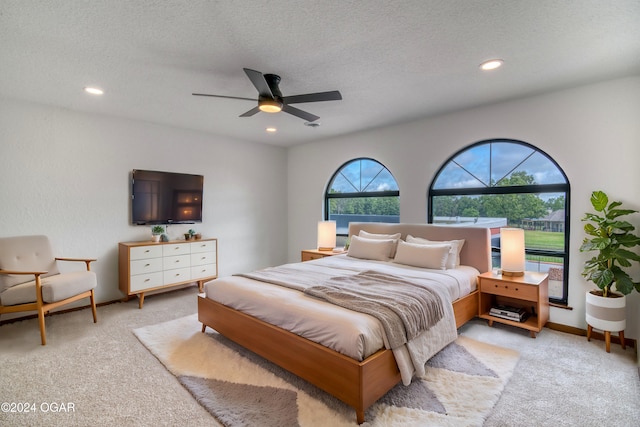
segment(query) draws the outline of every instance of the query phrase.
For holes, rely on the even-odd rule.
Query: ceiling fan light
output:
[[[264,112],[271,113],[276,113],[281,111],[282,109],[282,103],[281,103],[276,100],[272,100],[266,99],[268,100],[262,100],[259,104],[259,109]]]

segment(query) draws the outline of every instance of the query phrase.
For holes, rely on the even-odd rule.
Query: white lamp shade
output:
[[[500,237],[501,245],[500,251],[501,253],[501,267],[503,275],[519,276],[524,274],[525,268],[525,247],[524,230],[516,228],[502,228]]]
[[[336,242],[336,221],[318,221],[317,236],[317,244],[319,250],[331,250],[335,248]]]

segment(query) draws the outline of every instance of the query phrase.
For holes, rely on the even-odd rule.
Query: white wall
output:
[[[118,287],[117,243],[121,241],[150,241],[150,227],[130,225],[130,173],[132,169],[151,169],[204,175],[203,223],[192,225],[172,225],[168,231],[171,238],[177,238],[189,228],[194,228],[207,237],[219,237],[219,274],[226,275],[285,262],[287,241],[286,149],[250,143],[179,129],[99,115],[92,115],[0,98],[0,236],[43,234],[49,235],[57,255],[97,257],[99,261],[91,267],[98,275],[97,301],[102,302],[123,298]]]
[[[601,189],[630,208],[640,209],[640,80],[639,76],[458,112],[442,116],[290,148],[288,161],[289,231],[288,261],[298,260],[300,249],[316,247],[316,224],[322,217],[324,191],[332,174],[345,162],[357,157],[372,157],[386,166],[398,181],[400,192],[400,214],[402,222],[426,222],[427,212],[426,192],[438,169],[457,151],[478,141],[494,138],[507,138],[525,141],[546,152],[563,168],[571,184],[571,229],[569,279],[569,304],[574,310],[552,308],[550,321],[584,329],[584,293],[593,286],[586,283],[580,275],[586,255],[578,250],[584,236],[580,220],[585,212],[591,210],[589,199],[592,190]],[[634,293],[628,297],[626,337],[640,338],[640,295]],[[640,214],[636,214],[631,221],[640,228]]]

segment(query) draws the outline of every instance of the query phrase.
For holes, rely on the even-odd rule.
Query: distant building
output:
[[[565,209],[561,209],[552,212],[543,218],[531,219],[522,219],[523,228],[527,230],[533,230],[555,232],[564,232],[565,228]]]

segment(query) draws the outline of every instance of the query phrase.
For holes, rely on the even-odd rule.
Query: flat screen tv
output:
[[[202,221],[203,175],[197,175],[145,170],[133,170],[131,177],[132,186],[131,203],[131,220],[133,224],[141,225],[154,224],[179,224],[198,223]]]

